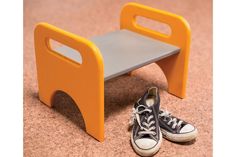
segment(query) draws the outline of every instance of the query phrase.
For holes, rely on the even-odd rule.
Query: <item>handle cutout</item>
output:
[[[155,32],[158,32],[166,36],[167,37],[169,37],[170,36],[172,32],[170,26],[167,24],[157,21],[141,16],[136,16],[136,24],[140,27],[144,27],[142,28],[148,29]]]
[[[62,56],[67,58],[77,63],[82,64],[82,57],[80,53],[76,50],[61,43],[55,40],[51,39],[49,39],[49,48],[55,53],[62,55]]]

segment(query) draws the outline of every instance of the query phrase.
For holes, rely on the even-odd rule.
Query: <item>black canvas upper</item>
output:
[[[152,115],[153,115],[152,121],[153,120],[156,122],[149,127],[155,126],[155,129],[152,130],[156,133],[155,135],[149,134],[145,134],[139,135],[138,132],[142,130],[137,121],[137,119],[134,120],[133,128],[132,133],[134,141],[137,139],[144,138],[150,138],[156,141],[159,141],[160,139],[158,116],[160,104],[160,99],[159,94],[157,91],[157,95],[155,98],[155,104],[151,106],[149,106],[146,104],[146,100],[149,96],[153,96],[147,91],[143,96],[144,97],[140,98],[136,103],[135,102],[134,109],[138,109],[138,111],[142,111],[146,109],[150,109],[151,110],[151,114],[150,112],[144,112],[139,115],[140,117],[141,126],[146,127],[142,125],[142,122],[147,122],[147,118]]]
[[[176,116],[171,115],[168,117],[163,117],[159,116],[159,123],[161,128],[169,132],[176,134],[180,134],[180,130],[187,124],[188,124],[188,123],[180,119],[175,117]],[[179,123],[177,122],[182,121],[181,125],[179,126],[174,127],[176,128],[172,128],[172,127],[174,123],[175,122],[171,122],[168,126],[168,122],[172,119],[173,119],[175,118],[177,119],[176,123]],[[159,110],[159,114],[160,114],[164,111],[161,110]]]

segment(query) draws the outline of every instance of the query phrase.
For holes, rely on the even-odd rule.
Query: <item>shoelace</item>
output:
[[[179,120],[179,122],[177,118],[174,118],[172,117],[170,112],[166,110],[167,111],[162,111],[162,113],[158,115],[161,117],[164,117],[164,121],[167,121],[167,118],[169,118],[169,120],[167,124],[170,125],[173,121],[173,125],[171,126],[173,130],[174,129],[178,126],[179,128],[183,122],[182,120]]]
[[[141,134],[149,134],[156,135],[156,133],[157,132],[153,131],[156,127],[154,126],[150,126],[155,123],[155,122],[156,121],[152,120],[154,116],[152,115],[147,116],[149,117],[145,117],[146,122],[142,122],[142,124],[141,126],[140,116],[142,113],[147,112],[152,113],[152,110],[147,108],[147,107],[143,105],[139,105],[136,109],[134,107],[133,110],[131,118],[130,125],[133,125],[135,119],[136,119],[140,127],[141,131],[138,132],[139,136]],[[139,111],[140,106],[141,107],[145,108],[144,109]]]

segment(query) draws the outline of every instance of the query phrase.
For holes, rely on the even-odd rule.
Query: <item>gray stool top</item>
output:
[[[91,40],[99,49],[103,57],[104,65],[104,77],[105,81],[129,72],[136,69],[148,64],[152,63],[179,52],[180,48],[145,36],[141,35],[137,33],[126,30],[120,30],[111,32],[101,36],[93,37]],[[77,62],[81,63],[81,57],[79,53],[72,49],[66,46],[63,46],[56,49],[57,52]]]

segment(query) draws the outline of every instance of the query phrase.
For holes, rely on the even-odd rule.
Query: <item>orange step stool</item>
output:
[[[100,141],[104,141],[104,82],[108,80],[126,73],[151,63],[157,63],[163,71],[168,81],[168,92],[181,98],[185,97],[190,45],[190,31],[189,24],[180,16],[136,3],[128,3],[123,8],[121,12],[120,23],[120,30],[109,33],[99,37],[95,37],[89,40],[74,34],[70,33],[46,23],[41,23],[36,26],[35,31],[35,50],[36,58],[39,93],[39,99],[48,106],[52,107],[52,102],[54,95],[57,91],[62,91],[70,95],[79,108],[84,119],[87,133]],[[172,31],[170,36],[161,33],[141,26],[136,23],[136,16],[141,16],[164,23],[170,26]],[[65,45],[54,50],[50,43],[50,39],[54,40]]]

